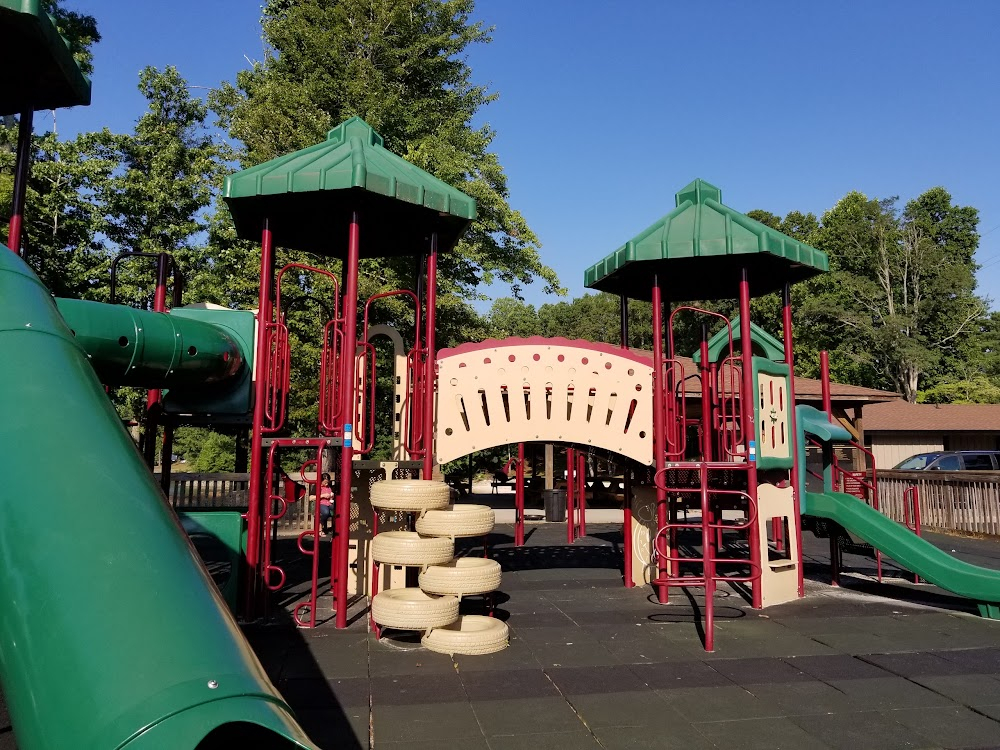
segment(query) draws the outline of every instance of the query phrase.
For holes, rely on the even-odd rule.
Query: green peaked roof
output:
[[[340,257],[346,253],[347,227],[352,210],[360,212],[361,255],[368,256],[409,255],[426,251],[426,239],[435,230],[439,236],[439,250],[450,250],[477,214],[475,200],[385,148],[383,138],[361,119],[353,116],[329,132],[325,141],[226,177],[224,196],[241,238],[259,240],[264,221],[268,220],[277,245]]]
[[[650,299],[653,275],[657,273],[664,284],[664,299],[670,301],[736,298],[742,268],[748,268],[751,294],[757,296],[781,289],[786,282],[800,281],[828,270],[828,259],[824,253],[768,227],[723,204],[719,188],[697,178],[675,195],[676,208],[611,254],[585,271],[585,285],[589,288],[638,299]]]
[[[42,8],[39,0],[0,0],[0,36],[3,40],[5,73],[3,83],[0,87],[0,115],[16,114],[26,111],[46,110],[78,105],[89,105],[91,100],[91,83],[74,59],[67,40],[60,35],[52,19]]]
[[[783,343],[751,321],[750,325],[752,348],[755,355],[774,361],[782,361],[784,357],[784,347]],[[727,353],[729,346],[729,337],[728,328],[724,326],[708,342],[709,362],[716,363]],[[740,316],[736,315],[731,322],[733,341],[734,348],[741,339]],[[700,363],[700,350],[696,350],[692,355],[693,362]]]

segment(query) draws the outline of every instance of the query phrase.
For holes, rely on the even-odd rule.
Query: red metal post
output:
[[[626,463],[623,476],[624,511],[623,534],[624,576],[624,584],[626,588],[634,587],[632,568],[633,560],[632,513],[631,509],[632,491],[632,470],[630,464]]]
[[[793,344],[792,310],[790,284],[786,282],[783,289],[783,336],[784,358],[790,372],[788,397],[790,417],[789,432],[790,440],[794,442],[796,434],[796,413],[795,380]],[[796,552],[798,587],[798,593],[800,597],[804,596],[804,576],[801,537],[802,533],[801,514],[801,504],[802,500],[799,496],[799,473],[801,469],[798,465],[798,461],[794,459],[791,471],[791,484],[793,491],[794,522],[798,541]],[[792,449],[795,456],[795,447],[793,443]]]
[[[741,407],[743,414],[745,453],[748,462],[747,489],[752,508],[747,509],[751,518],[756,516],[757,488],[756,447],[755,437],[756,433],[754,408],[756,399],[753,381],[750,299],[749,279],[747,268],[742,268],[739,290],[740,324],[742,377]],[[751,564],[759,571],[761,563],[760,535],[757,524],[753,524],[748,530]],[[762,594],[759,577],[751,582],[752,592],[752,606],[758,609],[762,607]]]
[[[710,520],[711,516],[710,501],[708,487],[708,464],[703,461],[699,468],[700,488],[700,499],[702,523],[703,570],[705,593],[705,651],[710,652],[714,651],[714,594],[716,589],[714,542],[713,537],[715,530]],[[755,530],[756,524],[751,526],[751,539]]]
[[[423,446],[424,450],[422,478],[428,480],[432,479],[434,442],[434,427],[435,419],[434,406],[436,375],[436,340],[435,336],[436,318],[436,303],[438,236],[436,232],[431,234],[431,248],[427,260],[426,313],[425,317],[426,329],[425,337],[426,347],[426,365],[424,381],[423,436]]]
[[[522,546],[524,542],[524,475],[525,447],[523,442],[518,444],[518,455],[515,474],[515,546]]]
[[[572,448],[567,448],[566,452],[567,494],[567,542],[572,544],[575,540],[575,517],[576,513],[575,502],[575,450]]]
[[[344,361],[343,398],[341,403],[345,404],[344,444],[341,451],[340,496],[337,501],[341,511],[336,515],[336,543],[334,549],[337,556],[337,568],[338,574],[335,589],[336,627],[340,629],[347,627],[347,584],[351,491],[353,476],[352,468],[354,451],[352,437],[353,425],[356,420],[357,400],[356,356],[357,346],[358,277],[360,246],[359,214],[355,210],[352,214],[349,232],[348,252],[344,268],[344,299],[343,308],[344,330]]]
[[[632,519],[631,496],[631,468],[629,463],[626,459],[623,471],[623,555],[624,583],[625,587],[630,588],[634,586],[632,579]],[[628,296],[621,295],[621,348],[627,350],[629,345]]]
[[[12,251],[23,256],[22,249],[22,238],[23,218],[27,185],[30,174],[31,143],[33,126],[33,111],[29,109],[20,114],[12,202],[12,215],[9,223],[8,238],[8,245]]]
[[[658,277],[654,275],[652,288],[653,376],[653,445],[656,474],[656,478],[665,477],[666,455],[667,446],[664,419],[665,380],[663,346],[663,317],[662,292]],[[664,481],[656,481],[657,531],[662,530],[667,524],[667,494]],[[668,553],[663,533],[656,536],[657,542],[658,579],[665,579],[668,574]],[[659,603],[667,603],[669,596],[669,587],[666,583],[656,586]]]
[[[273,237],[269,222],[265,220],[262,232],[259,293],[258,330],[255,352],[258,376],[254,384],[255,395],[250,452],[250,474],[248,492],[247,531],[248,538],[246,556],[248,571],[244,614],[249,618],[254,616],[261,581],[259,566],[260,561],[262,494],[263,455],[262,436],[268,385],[265,374],[269,355],[265,326],[271,322],[274,284],[274,258]]]
[[[579,513],[579,537],[586,537],[586,456],[582,451],[577,453],[577,473],[578,491]]]

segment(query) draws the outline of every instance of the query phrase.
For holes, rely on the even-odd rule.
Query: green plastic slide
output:
[[[953,557],[853,496],[839,492],[819,493],[805,492],[803,513],[832,520],[891,558],[904,568],[947,591],[979,602],[981,614],[997,618],[1000,600],[1000,571],[975,566]]]
[[[139,750],[167,748],[185,750],[239,747],[315,749],[259,663],[109,401],[86,353],[62,318],[47,289],[15,254],[0,244],[0,466],[4,484],[0,502],[0,679],[21,750]]]

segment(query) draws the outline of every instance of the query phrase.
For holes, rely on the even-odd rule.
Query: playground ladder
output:
[[[750,557],[719,557],[725,543],[725,532],[741,532],[756,533],[757,511],[753,497],[746,490],[725,488],[726,479],[746,469],[746,464],[697,462],[668,463],[666,470],[656,477],[656,484],[668,494],[669,522],[658,529],[653,541],[654,554],[668,563],[668,573],[651,581],[656,586],[701,587],[705,589],[705,647],[707,651],[714,651],[714,595],[718,582],[748,583],[760,578],[760,570]],[[697,495],[701,518],[688,522],[686,506],[684,521],[679,520],[679,504],[685,495]],[[670,486],[671,474],[697,471],[697,485]],[[685,544],[678,536],[685,531],[700,531],[700,554],[695,551],[696,545]],[[719,566],[739,565],[750,568],[747,575],[719,575]],[[726,521],[721,518],[722,509],[745,511],[743,520]],[[700,568],[700,574],[684,574],[680,566],[694,564]],[[749,551],[750,543],[744,548]]]

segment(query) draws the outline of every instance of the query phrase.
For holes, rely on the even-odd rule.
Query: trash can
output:
[[[564,522],[566,518],[567,491],[563,489],[546,489],[541,492],[542,496],[546,522]]]

